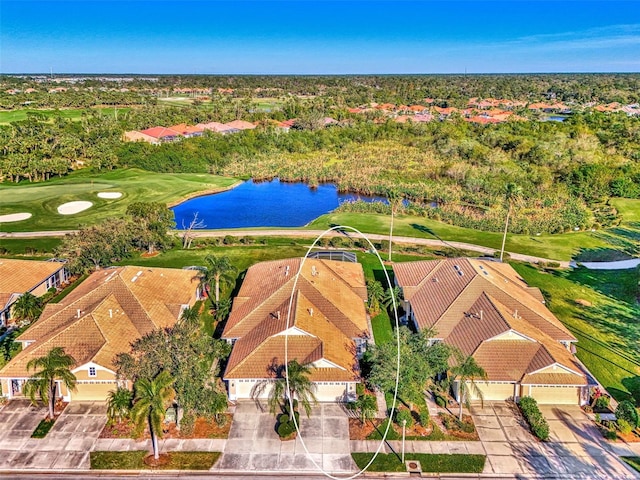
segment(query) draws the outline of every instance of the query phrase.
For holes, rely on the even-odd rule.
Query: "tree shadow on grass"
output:
[[[625,260],[633,258],[630,254],[622,250],[613,248],[598,247],[596,248],[580,248],[577,253],[573,258],[574,261],[579,262],[607,262]]]

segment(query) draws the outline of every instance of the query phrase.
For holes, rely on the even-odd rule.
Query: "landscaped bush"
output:
[[[435,401],[438,406],[442,408],[446,408],[447,402],[445,398],[439,395],[435,395]]]
[[[465,421],[460,421],[457,417],[448,414],[440,413],[439,416],[441,419],[444,426],[448,431],[453,432],[458,431],[466,433],[475,433],[475,427],[473,423]]]
[[[56,420],[50,419],[43,419],[38,425],[30,437],[35,438],[44,438],[48,433],[53,426]]]
[[[400,410],[396,410],[396,422],[398,425],[402,425],[405,420],[406,422],[406,426],[409,427],[413,426],[414,420],[410,410],[404,409]]]
[[[627,435],[631,433],[633,429],[631,425],[626,420],[621,418],[617,422],[618,428],[622,434],[623,434]]]
[[[638,427],[639,423],[639,417],[638,412],[635,406],[630,400],[625,400],[620,402],[615,412],[616,419],[620,420],[622,419],[626,421],[630,424],[632,428]]]
[[[605,439],[610,440],[616,440],[617,438],[617,433],[615,429],[608,429],[606,430],[605,430],[603,436],[604,434]]]
[[[425,428],[429,426],[430,422],[430,415],[427,407],[423,407],[420,412],[419,415],[419,420],[421,425]]]
[[[610,397],[607,395],[602,395],[597,398],[594,404],[594,409],[597,410],[606,410],[609,408],[610,402]]]
[[[547,422],[540,411],[537,404],[536,400],[531,397],[526,396],[521,398],[518,404],[522,413],[530,427],[532,433],[541,440],[548,440],[549,436],[549,427]]]

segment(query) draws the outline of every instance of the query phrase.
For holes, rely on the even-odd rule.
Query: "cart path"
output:
[[[358,238],[355,232],[326,231],[318,230],[292,229],[260,230],[231,230],[200,231],[192,232],[195,238],[208,238],[223,237],[228,235],[235,236],[265,236],[315,238],[324,233],[328,237],[344,236]],[[410,244],[441,247],[472,251],[487,255],[492,256],[497,249],[461,242],[401,236],[393,236],[393,243]],[[77,230],[62,230],[58,231],[22,232],[7,233],[0,231],[0,238],[27,238],[60,237],[70,233],[77,233]],[[512,259],[531,263],[548,262],[558,262],[562,268],[569,268],[569,261],[561,261],[511,252],[507,252]],[[365,234],[369,240],[388,240],[388,235],[372,234]],[[172,231],[173,234],[179,235],[181,231]]]

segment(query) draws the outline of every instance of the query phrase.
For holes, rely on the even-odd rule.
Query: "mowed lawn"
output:
[[[569,329],[577,337],[577,356],[616,399],[621,400],[632,396],[640,406],[640,353],[637,348],[640,337],[640,307],[636,301],[638,290],[638,274],[635,269],[611,271],[579,269],[546,273],[527,265],[513,263],[513,266],[529,285],[539,287],[544,293],[548,301],[547,306]]]
[[[591,232],[571,232],[563,234],[533,236],[508,234],[505,250],[519,253],[532,255],[555,260],[569,260],[582,249],[592,249],[605,248],[610,245],[603,239]],[[502,234],[497,232],[488,232],[455,226],[420,217],[410,216],[399,216],[394,219],[394,235],[455,241],[485,246],[499,250],[501,246]],[[335,225],[351,226],[367,233],[389,234],[390,219],[388,215],[352,213],[331,213],[320,217],[309,224],[307,228],[318,229],[325,229]]]
[[[24,212],[33,214],[29,220],[0,223],[0,231],[8,232],[77,229],[82,226],[97,223],[105,219],[123,215],[130,203],[139,201],[152,202],[173,203],[197,193],[214,192],[228,188],[240,181],[236,179],[205,174],[164,174],[149,172],[137,169],[124,169],[98,174],[91,174],[79,171],[62,178],[57,178],[45,183],[0,184],[0,215]],[[58,206],[70,201],[91,201],[94,205],[87,210],[73,215],[60,215],[57,210]],[[123,192],[123,197],[117,199],[102,199],[97,197],[98,192]]]

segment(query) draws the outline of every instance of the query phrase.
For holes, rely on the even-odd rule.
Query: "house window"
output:
[[[89,376],[91,377],[95,377],[96,375],[96,368],[94,367],[89,367]]]

